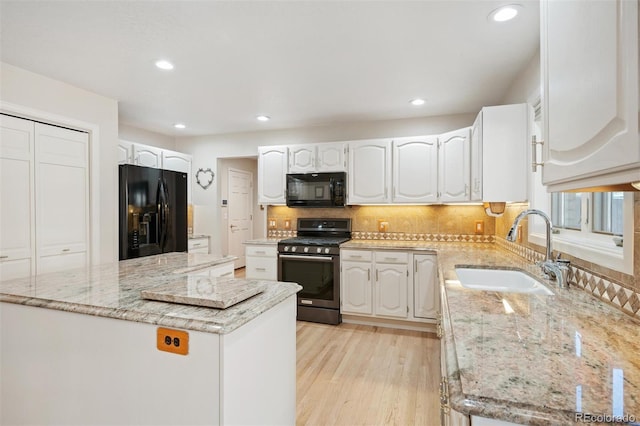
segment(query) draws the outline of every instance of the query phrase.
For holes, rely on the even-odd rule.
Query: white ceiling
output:
[[[486,19],[490,11],[509,2],[489,0],[355,1],[0,1],[0,60],[118,100],[121,123],[169,135],[199,135],[323,125],[336,123],[477,112],[484,105],[498,104],[513,80],[537,51],[539,40],[539,4],[537,0],[520,0],[521,12],[515,20],[499,24]],[[162,57],[175,63],[174,71],[159,71],[153,63]],[[408,101],[418,96],[428,100],[422,107],[412,107]],[[254,118],[263,113],[273,118],[265,124]],[[180,132],[171,125],[183,121],[188,127]]]

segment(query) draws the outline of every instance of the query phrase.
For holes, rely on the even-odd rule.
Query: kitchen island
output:
[[[1,357],[0,361],[0,424],[295,424],[295,325],[297,284],[254,280],[264,291],[225,310],[141,299],[141,291],[168,286],[187,287],[195,280],[200,283],[204,271],[232,262],[235,258],[203,254],[170,253],[86,268],[0,282]],[[211,277],[213,287],[236,281]],[[165,339],[169,336],[169,349],[187,350],[185,354],[166,351]]]

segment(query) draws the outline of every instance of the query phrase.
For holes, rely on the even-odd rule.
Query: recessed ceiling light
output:
[[[265,115],[260,115],[255,118],[259,121],[265,122],[270,120],[270,117]]]
[[[172,70],[174,67],[174,65],[170,62],[166,60],[159,60],[155,62],[156,67],[157,67],[164,70]]]
[[[176,123],[175,125],[174,123],[174,128],[179,129],[185,129],[186,127],[186,125],[182,123]]]
[[[411,105],[416,106],[420,106],[425,104],[425,100],[423,99],[417,98],[410,101]]]
[[[516,17],[519,12],[520,5],[511,4],[513,5],[506,5],[492,11],[489,15],[489,19],[498,22],[504,22],[512,19]]]

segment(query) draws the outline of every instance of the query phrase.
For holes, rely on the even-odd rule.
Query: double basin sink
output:
[[[554,294],[544,285],[533,277],[522,271],[509,269],[487,268],[465,267],[460,266],[455,268],[460,284],[465,288],[477,290],[502,292],[550,295]]]

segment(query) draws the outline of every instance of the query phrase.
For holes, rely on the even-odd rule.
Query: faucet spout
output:
[[[533,214],[541,216],[544,220],[546,225],[546,251],[545,262],[552,259],[551,241],[552,225],[551,220],[547,214],[540,210],[536,209],[529,209],[520,213],[516,218],[506,237],[507,240],[513,242],[515,241],[517,233],[517,228],[521,220],[525,217]]]

